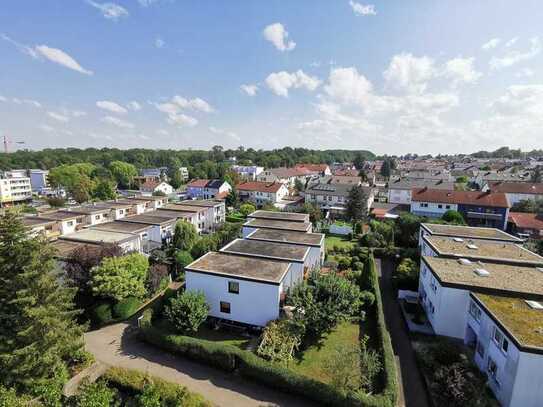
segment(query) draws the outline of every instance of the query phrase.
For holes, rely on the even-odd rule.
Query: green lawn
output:
[[[331,247],[339,247],[343,248],[346,247],[350,248],[354,247],[354,246],[356,242],[355,240],[350,240],[346,237],[336,236],[331,236],[329,235],[325,237],[325,246],[327,251],[329,251]]]
[[[325,361],[333,355],[335,348],[339,345],[348,345],[359,346],[360,334],[360,327],[359,323],[345,322],[340,324],[329,334],[322,339],[324,340],[310,346],[305,350],[293,361],[288,365],[289,369],[301,374],[305,375],[320,381],[327,383],[329,379],[322,368]]]

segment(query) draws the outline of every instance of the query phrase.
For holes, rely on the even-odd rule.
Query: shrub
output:
[[[419,266],[412,259],[408,258],[404,258],[397,267],[393,276],[393,282],[396,288],[400,289],[405,290],[417,291],[419,282]]]
[[[358,261],[357,262],[353,262],[352,267],[353,270],[362,271],[364,270],[364,264],[362,262]]]
[[[244,217],[246,217],[250,214],[256,210],[256,207],[253,205],[249,203],[245,203],[240,206],[239,211]]]
[[[303,333],[297,325],[286,319],[281,320],[272,321],[267,325],[262,334],[261,342],[257,350],[257,354],[262,357],[275,362],[282,362],[287,363],[293,359],[294,353],[298,348],[301,343],[301,337]]]
[[[348,257],[340,257],[338,261],[338,266],[340,270],[345,270],[349,268],[351,264],[351,259]]]
[[[446,221],[447,222],[459,225],[465,225],[466,223],[464,219],[464,218],[460,212],[453,210],[447,210],[442,216],[442,220]]]
[[[202,292],[186,291],[182,293],[182,294],[170,299],[169,303],[165,308],[165,314],[167,318],[179,332],[197,332],[199,327],[207,318],[209,310],[209,306],[206,301],[205,295]]]
[[[112,305],[108,302],[104,302],[106,303],[101,303],[94,307],[91,312],[91,318],[93,322],[97,325],[101,325],[109,323],[113,320],[112,311]]]
[[[177,266],[183,269],[189,264],[193,262],[194,260],[189,251],[177,251],[175,254],[175,259]]]
[[[160,290],[165,288],[169,282],[169,274],[168,267],[163,264],[154,264],[150,266],[147,279],[147,286],[150,293],[155,293]]]
[[[110,389],[104,381],[99,381],[95,383],[88,383],[83,385],[80,393],[77,397],[77,406],[96,407],[100,407],[115,406],[118,396],[116,389]]]
[[[117,319],[123,320],[128,318],[134,314],[141,304],[141,301],[137,298],[133,297],[129,297],[120,301],[113,306],[113,316]]]

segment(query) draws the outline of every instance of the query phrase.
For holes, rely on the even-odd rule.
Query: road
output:
[[[120,323],[89,332],[85,334],[86,349],[94,355],[97,361],[110,366],[139,370],[168,381],[184,385],[190,390],[200,394],[215,405],[232,407],[279,406],[308,407],[315,404],[246,380],[242,378],[168,353],[138,340],[135,336],[135,328],[127,323]]]
[[[379,278],[379,282],[383,304],[386,323],[391,336],[394,352],[399,365],[400,372],[403,390],[403,400],[400,400],[400,405],[404,405],[408,407],[429,407],[429,403],[421,374],[420,373],[416,364],[415,355],[411,345],[406,326],[401,314],[401,310],[398,302],[396,298],[391,279],[394,265],[392,261],[385,259],[376,259],[377,270]]]

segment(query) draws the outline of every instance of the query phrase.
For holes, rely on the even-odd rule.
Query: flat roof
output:
[[[136,235],[129,233],[125,233],[102,230],[93,228],[83,229],[74,233],[60,237],[60,239],[65,240],[79,241],[89,243],[99,244],[100,243],[109,243],[113,244],[122,242],[134,239]]]
[[[474,238],[493,240],[506,241],[521,243],[522,240],[499,229],[493,228],[477,227],[463,226],[449,225],[425,223],[421,224],[421,226],[433,235],[453,236],[457,237]]]
[[[43,217],[33,216],[26,216],[22,218],[22,221],[24,225],[29,227],[40,226],[44,225],[43,226],[56,223],[55,222],[55,220],[42,218]]]
[[[120,203],[133,205],[134,204],[147,204],[149,201],[143,199],[130,197],[127,197],[119,199],[116,202]]]
[[[477,293],[471,294],[501,326],[505,330],[522,346],[536,348],[543,348],[543,310],[535,309],[529,306],[523,298],[496,296]]]
[[[125,203],[117,201],[101,201],[103,202],[96,203],[95,206],[97,207],[101,207],[108,208],[106,207],[113,208],[117,208],[121,209],[124,208],[130,208],[132,205],[132,203]]]
[[[165,218],[169,218],[169,217],[178,219],[179,218],[186,218],[194,215],[194,212],[182,211],[178,211],[160,208],[155,211],[154,211],[147,213],[151,216],[161,217]]]
[[[514,265],[486,262],[471,262],[471,264],[461,264],[459,259],[454,259],[423,256],[423,260],[443,286],[464,289],[489,294],[528,296],[532,298],[543,298],[543,272],[534,266]],[[488,276],[481,276],[476,273],[475,269],[482,269],[488,271]]]
[[[252,255],[262,257],[266,257],[281,260],[300,262],[304,262],[309,251],[309,248],[304,246],[255,240],[236,239],[220,250],[221,252],[225,252],[243,255]]]
[[[263,229],[257,229],[246,237],[247,239],[251,239],[269,241],[284,243],[300,244],[314,246],[321,246],[324,240],[324,234],[316,233],[305,233],[293,232],[285,230]]]
[[[279,285],[291,264],[283,261],[270,260],[253,257],[242,256],[216,252],[209,252],[187,266],[184,270],[220,276],[227,278],[229,277],[237,279],[253,281],[270,284]]]
[[[186,200],[182,201],[177,205],[185,205],[201,207],[214,207],[218,205],[222,205],[225,203],[222,201],[210,199],[204,200],[196,199],[194,200]]]
[[[163,225],[176,222],[176,218],[169,216],[170,217],[153,216],[148,213],[138,215],[130,216],[117,220],[120,222],[126,222],[139,223],[153,225]]]
[[[264,219],[278,220],[294,222],[301,222],[303,223],[309,221],[309,216],[308,214],[289,212],[270,211],[262,210],[257,210],[247,216],[249,218]]]
[[[125,233],[139,233],[149,229],[153,226],[139,223],[123,222],[117,220],[117,221],[108,222],[96,225],[90,229],[96,229],[110,231]]]
[[[45,219],[60,220],[65,220],[78,218],[83,216],[83,214],[79,213],[77,213],[65,210],[62,210],[54,212],[40,214],[40,218],[41,217]]]
[[[60,239],[50,243],[52,247],[57,251],[55,257],[59,259],[65,259],[69,258],[72,253],[76,250],[86,247],[97,247],[97,246],[90,244],[82,242],[65,240],[60,240]]]
[[[543,266],[543,257],[540,256],[530,251],[518,244],[509,242],[502,242],[480,239],[463,239],[455,237],[435,236],[425,236],[424,238],[435,251],[441,256],[462,257],[511,263],[520,263]]]
[[[108,207],[107,208],[103,207],[95,206],[83,206],[79,207],[75,207],[70,209],[70,212],[73,212],[77,214],[82,214],[86,215],[100,213],[104,213],[108,212],[112,209]]]
[[[203,207],[192,205],[188,205],[176,203],[173,204],[169,204],[159,209],[164,209],[171,210],[189,212],[201,212],[207,210]]]
[[[288,230],[298,232],[307,232],[311,226],[311,223],[292,222],[288,221],[264,219],[260,219],[252,218],[242,225],[247,227],[262,228],[266,228],[284,230]]]

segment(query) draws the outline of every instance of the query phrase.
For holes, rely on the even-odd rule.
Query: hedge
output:
[[[113,314],[115,319],[119,319],[123,320],[126,319],[135,313],[135,312],[139,307],[141,305],[142,301],[137,298],[133,297],[128,297],[123,299],[117,303],[113,307]]]
[[[211,407],[211,403],[205,400],[201,395],[188,391],[186,387],[165,381],[159,378],[151,377],[144,373],[138,371],[112,367],[107,370],[101,378],[106,381],[108,385],[133,396],[137,395],[141,393],[146,383],[151,381],[160,395],[164,405],[181,405],[185,407]]]
[[[111,304],[108,302],[103,302],[94,307],[91,311],[91,317],[93,324],[98,326],[106,324],[113,321],[112,308]]]

